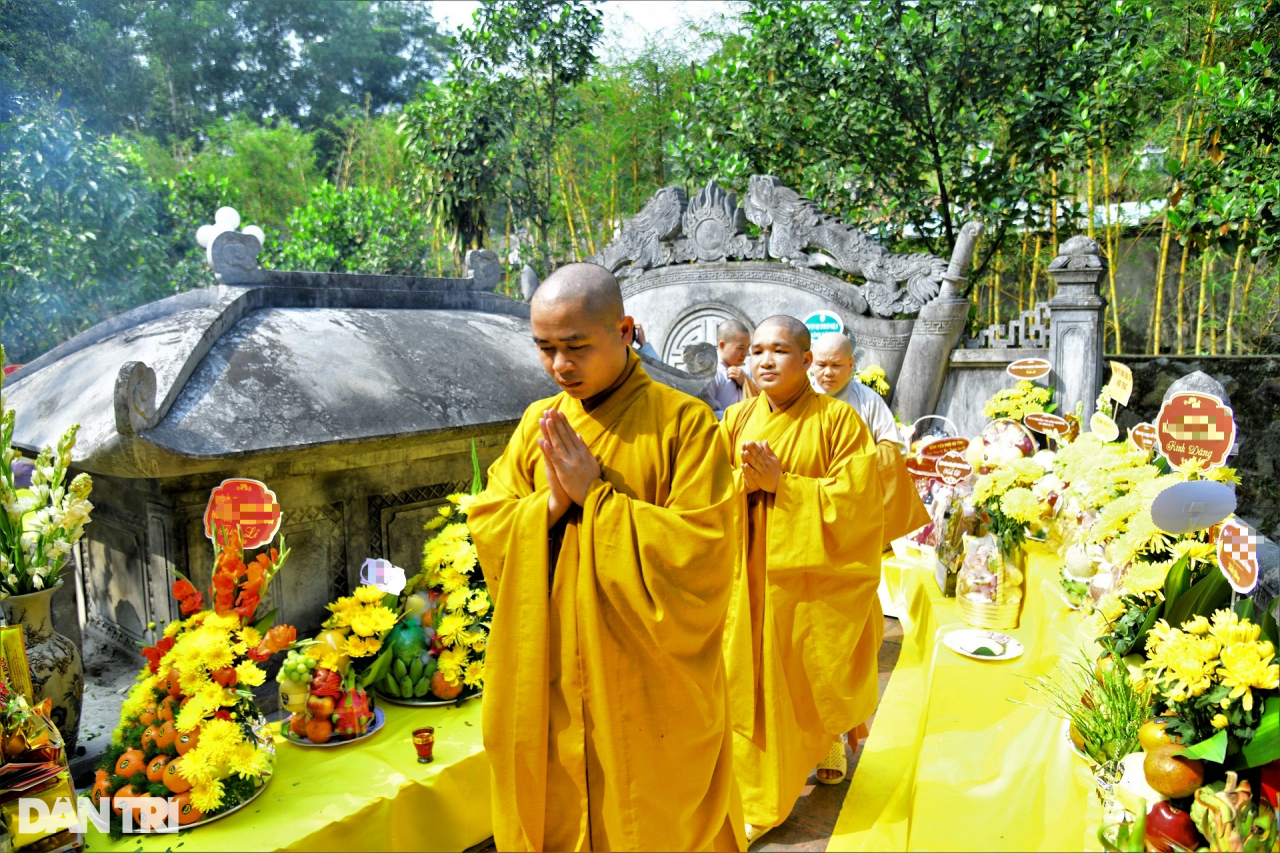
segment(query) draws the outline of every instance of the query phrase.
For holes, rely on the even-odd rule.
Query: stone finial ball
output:
[[[241,233],[252,236],[258,239],[259,243],[265,245],[265,232],[258,226],[252,224],[241,229]]]
[[[219,232],[219,230],[215,225],[206,224],[201,226],[197,229],[196,236],[197,244],[202,248],[208,249],[209,245]]]
[[[215,225],[221,230],[234,230],[238,228],[240,224],[240,216],[234,208],[227,206],[219,208],[216,212],[214,217]]]

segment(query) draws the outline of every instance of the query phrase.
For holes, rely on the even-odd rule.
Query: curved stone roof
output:
[[[267,271],[265,282],[242,286],[217,286],[181,294],[108,319],[18,370],[5,381],[6,405],[17,409],[15,444],[29,451],[54,442],[70,423],[82,424],[74,456],[77,468],[124,477],[166,477],[222,468],[226,458],[290,453],[303,448],[382,441],[405,442],[429,435],[516,422],[530,403],[558,391],[542,367],[530,335],[527,304],[488,292],[471,279],[434,279]],[[654,378],[696,394],[698,380],[646,359]]]

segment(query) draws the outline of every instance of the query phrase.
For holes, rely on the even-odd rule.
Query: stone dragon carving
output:
[[[831,266],[866,279],[861,289],[863,297],[876,315],[887,317],[902,313],[915,313],[939,293],[948,261],[925,253],[901,255],[889,253],[868,235],[823,213],[813,202],[786,186],[776,176],[756,175],[751,178],[745,204],[747,218],[767,233],[767,250],[769,256],[798,267]],[[818,249],[817,253],[808,253],[805,249]]]
[[[739,206],[737,195],[711,181],[690,200],[679,186],[660,189],[637,215],[626,220],[605,249],[591,260],[624,277],[676,263],[774,259],[798,268],[831,267],[866,279],[864,285],[847,284],[846,301],[855,312],[887,317],[915,313],[940,293],[948,261],[926,253],[892,254],[865,233],[822,212],[813,202],[791,189],[774,176],[755,175],[750,180],[743,206]],[[760,239],[744,233],[749,220],[761,229]]]

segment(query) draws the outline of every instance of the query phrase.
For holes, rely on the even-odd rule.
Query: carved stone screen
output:
[[[735,319],[751,327],[740,315],[724,306],[712,305],[700,305],[687,312],[684,316],[676,321],[672,330],[665,335],[662,352],[663,361],[672,366],[683,369],[683,353],[686,346],[706,342],[714,345],[717,341],[717,331],[720,324],[729,319]]]

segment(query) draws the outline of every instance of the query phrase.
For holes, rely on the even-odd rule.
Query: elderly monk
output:
[[[870,717],[878,700],[877,655],[884,624],[876,594],[882,546],[882,499],[875,448],[866,426],[849,405],[813,391],[806,372],[812,360],[808,329],[793,317],[769,317],[756,329],[751,348],[753,375],[762,395],[729,408],[721,426],[734,460],[739,503],[746,521],[726,626],[725,647],[734,735],[734,770],[741,789],[749,840],[785,821],[816,762],[828,752],[834,738]]]
[[[844,333],[828,333],[819,336],[813,343],[812,383],[816,391],[850,404],[867,426],[876,445],[877,471],[884,498],[884,545],[928,523],[929,517],[906,468],[903,453],[907,450],[892,414],[880,395],[853,377],[856,364],[852,341]],[[837,737],[816,772],[819,781],[835,785],[844,778],[848,766],[842,738]],[[858,739],[867,735],[867,728],[861,724],[847,734],[850,745],[856,749]]]
[[[710,410],[694,398],[650,380],[632,349],[633,319],[625,316],[619,287],[611,272],[592,264],[571,264],[551,274],[531,300],[533,342],[562,393],[529,406],[501,458],[490,468],[487,488],[470,507],[468,523],[496,610],[487,652],[483,734],[491,770],[495,845],[502,850],[743,850],[741,807],[733,781],[722,638],[733,573],[733,550],[723,543],[733,530],[735,497],[730,461]]]

